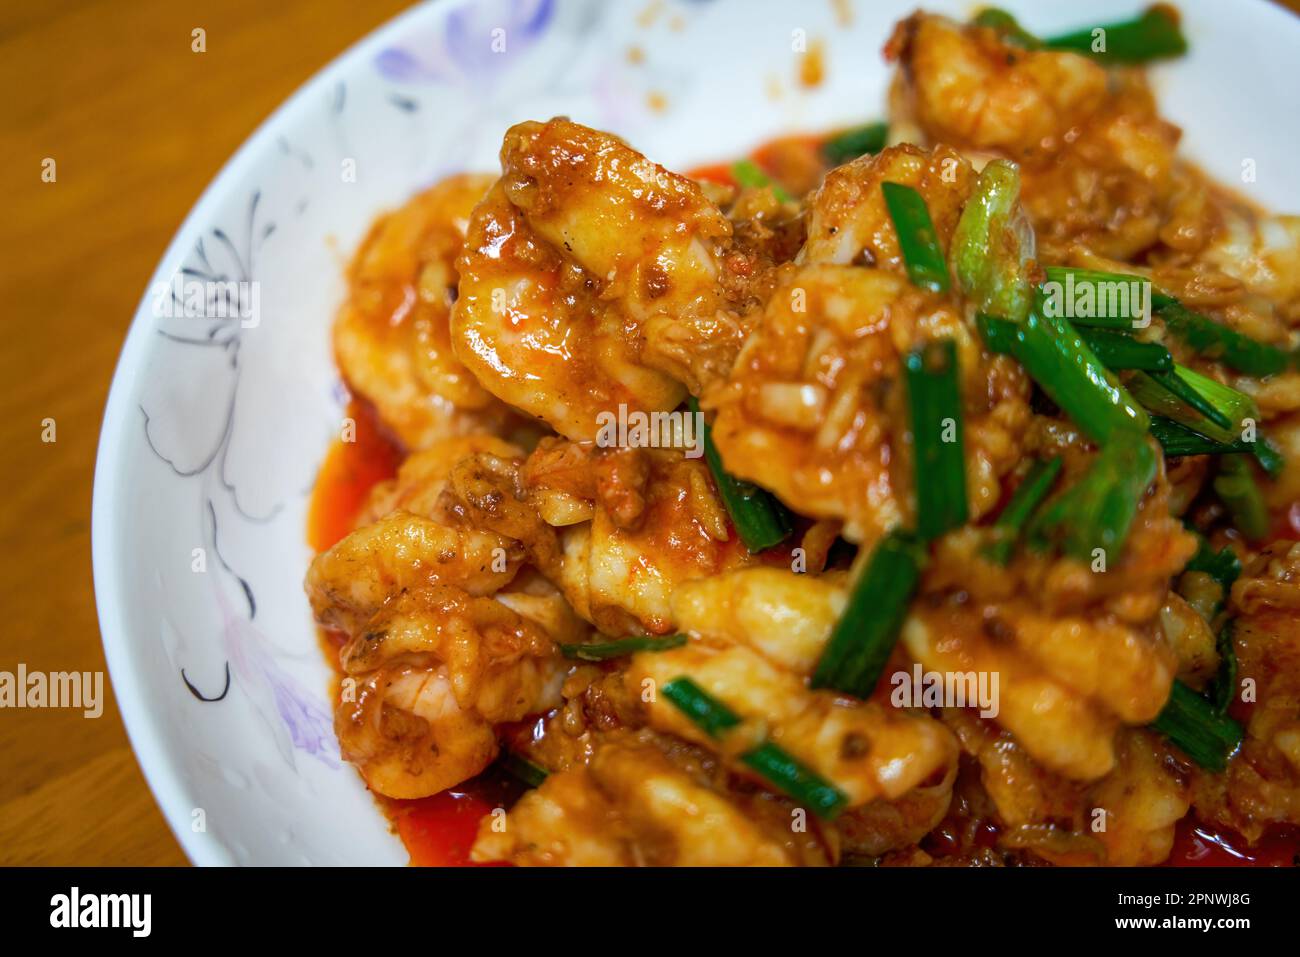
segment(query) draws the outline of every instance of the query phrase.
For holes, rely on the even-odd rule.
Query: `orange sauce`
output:
[[[697,167],[686,173],[691,179],[702,180],[730,187],[738,186],[731,171],[731,164],[725,163],[716,163]]]
[[[448,867],[471,866],[470,854],[481,820],[492,812],[493,806],[478,796],[459,789],[446,791],[420,800],[390,802],[390,815],[394,821],[399,835],[409,853],[411,866],[435,866]]]
[[[821,151],[828,134],[807,134],[802,133],[778,137],[759,145],[747,157],[776,183],[801,195],[816,186],[826,169]],[[691,178],[731,187],[739,187],[732,171],[734,163],[713,163],[697,166],[685,174]]]
[[[826,71],[824,43],[820,40],[814,40],[809,46],[807,51],[800,60],[799,69],[799,82],[805,89],[812,89],[821,85],[824,80]]]
[[[324,551],[352,531],[356,518],[370,491],[376,484],[395,475],[403,456],[400,446],[388,437],[370,404],[353,399],[348,405],[347,415],[356,425],[352,442],[338,437],[329,450],[321,467],[314,487],[308,515],[308,543],[317,552]]]
[[[1204,823],[1189,815],[1177,824],[1174,846],[1165,866],[1178,867],[1221,867],[1228,866],[1279,867],[1296,866],[1300,856],[1300,831],[1294,828],[1280,828],[1268,831],[1253,847],[1243,837],[1228,829]]]
[[[381,802],[409,853],[411,866],[459,867],[468,866],[508,866],[506,862],[475,862],[470,859],[470,853],[482,821],[497,811],[509,808],[523,793],[523,786],[494,765],[479,776],[448,790],[425,798],[410,800],[385,799]]]

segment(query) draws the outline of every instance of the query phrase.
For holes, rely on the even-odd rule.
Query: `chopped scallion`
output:
[[[1237,457],[1224,457],[1218,460],[1218,472],[1212,483],[1215,493],[1228,509],[1235,527],[1251,540],[1258,541],[1266,537],[1270,529],[1268,510],[1247,460]]]
[[[914,285],[938,293],[946,292],[949,287],[948,270],[936,231],[923,197],[913,187],[885,181],[881,186],[883,195],[899,241],[900,251],[910,279]]]
[[[845,794],[776,744],[766,741],[741,755],[740,760],[782,793],[797,803],[807,807],[820,817],[833,820],[849,801]],[[726,705],[712,696],[687,676],[680,676],[664,686],[661,693],[699,727],[713,738],[740,724],[740,718]]]
[[[926,558],[925,548],[915,536],[903,531],[895,531],[877,543],[851,590],[847,604],[826,645],[812,677],[812,687],[834,689],[863,698],[869,697],[894,647]]]
[[[838,166],[864,155],[878,153],[883,149],[887,140],[888,128],[884,122],[877,122],[845,130],[827,139],[821,146],[822,154],[831,165]]]
[[[711,428],[707,424],[703,426],[702,436],[705,456],[721,498],[743,542],[752,554],[775,546],[785,540],[793,530],[792,516],[789,510],[769,492],[751,483],[740,480],[729,474],[722,463],[721,456],[713,440]],[[701,415],[697,401],[693,396],[689,401],[690,412],[697,417]]]
[[[1164,709],[1152,724],[1153,728],[1163,733],[1199,765],[1211,771],[1225,770],[1229,757],[1239,748],[1243,735],[1242,728],[1235,720],[1216,712],[1214,704],[1181,682],[1176,680]]]
[[[993,527],[995,538],[986,551],[987,558],[998,564],[1006,564],[1027,522],[1051,490],[1062,468],[1062,458],[1056,457],[1049,460],[1035,462],[1017,487],[1010,500],[997,519]]]
[[[950,339],[930,343],[908,355],[905,364],[914,448],[914,471],[917,512],[916,528],[919,536],[928,541],[964,524],[968,516],[962,424],[962,412],[955,343]]]
[[[741,186],[757,189],[770,188],[778,201],[783,202],[790,202],[794,199],[785,189],[771,179],[753,160],[743,159],[733,163],[731,170],[732,176]]]

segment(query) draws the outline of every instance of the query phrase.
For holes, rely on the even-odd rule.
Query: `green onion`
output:
[[[1046,39],[1043,44],[1049,49],[1070,51],[1101,57],[1125,64],[1144,63],[1155,59],[1180,56],[1186,53],[1188,48],[1180,27],[1176,13],[1161,5],[1154,5],[1136,19],[1082,29],[1063,35]],[[1094,50],[1094,34],[1101,30],[1105,49]]]
[[[1243,737],[1242,727],[1231,718],[1216,712],[1215,705],[1180,681],[1173,682],[1169,698],[1163,710],[1151,726],[1164,734],[1200,766],[1211,771],[1223,771],[1229,758],[1237,749]]]
[[[847,604],[824,650],[812,677],[812,688],[832,688],[864,699],[870,696],[893,649],[926,558],[924,546],[913,534],[899,530],[889,534],[876,545],[865,567],[852,587]]]
[[[808,807],[821,818],[828,819],[834,818],[841,811],[849,799],[846,795],[772,742],[765,742],[757,748],[743,755],[740,760],[797,803]]]
[[[736,479],[725,470],[720,454],[713,441],[711,428],[705,423],[702,430],[704,452],[720,496],[743,542],[752,554],[775,546],[785,540],[793,530],[792,514],[770,493],[751,483]],[[698,421],[703,422],[696,398],[690,397],[689,408]]]
[[[821,145],[822,156],[833,166],[838,166],[864,155],[878,153],[883,149],[887,140],[888,128],[886,123],[878,122],[848,129],[831,137]]]
[[[1047,395],[1097,444],[1104,445],[1114,437],[1146,433],[1149,426],[1148,415],[1099,359],[1068,321],[1060,317],[1050,318],[1033,311],[1022,326],[1012,352]]]
[[[580,644],[558,644],[563,657],[593,662],[626,656],[640,651],[660,651],[682,646],[687,643],[687,636],[680,634],[661,637],[633,636],[610,641]]]
[[[1221,629],[1216,640],[1216,648],[1220,657],[1220,665],[1219,670],[1207,689],[1216,711],[1220,716],[1226,713],[1236,694],[1237,686],[1238,662],[1235,651],[1234,626],[1232,620],[1228,620]]]
[[[1200,434],[1189,428],[1171,419],[1158,415],[1151,415],[1151,433],[1157,439],[1167,457],[1205,454],[1216,455],[1247,453],[1253,452],[1252,444],[1244,442],[1225,443]]]
[[[1011,14],[996,8],[987,8],[980,11],[972,21],[973,25],[989,27],[999,32],[1007,42],[1029,50],[1041,49],[1066,50],[1099,57],[1107,57],[1117,62],[1135,64],[1161,58],[1179,56],[1187,52],[1187,45],[1175,13],[1157,4],[1135,19],[1096,27],[1090,27],[1044,40],[1024,30]],[[1105,50],[1094,50],[1095,30],[1104,31]]]
[[[1258,408],[1249,396],[1176,363],[1173,372],[1153,374],[1139,371],[1126,378],[1126,384],[1142,404],[1150,411],[1174,420],[1210,438],[1230,445],[1239,440],[1246,419],[1258,420]]]
[[[497,761],[498,766],[503,770],[530,788],[538,788],[546,779],[549,774],[546,770],[508,749],[503,749]]]
[[[950,339],[930,343],[905,357],[905,370],[909,399],[914,447],[914,477],[917,508],[917,532],[922,539],[928,541],[964,524],[968,515],[962,423],[962,413],[955,343]]]
[[[1159,309],[1159,314],[1169,332],[1180,339],[1202,356],[1220,362],[1238,372],[1255,377],[1264,377],[1281,372],[1291,365],[1291,357],[1287,352],[1274,346],[1259,342],[1220,323],[1190,310],[1175,300]]]
[[[1069,556],[1083,562],[1093,561],[1099,548],[1105,556],[1119,556],[1139,505],[1155,476],[1157,465],[1156,456],[1147,439],[1140,435],[1121,435],[1101,447],[1096,458],[1082,477],[1039,510],[1029,528],[1029,539],[1039,546],[1054,545]]]
[[[770,188],[778,201],[783,202],[791,202],[794,198],[782,187],[776,183],[751,160],[743,159],[732,164],[731,173],[734,179],[742,186],[757,189]]]
[[[1282,454],[1270,440],[1262,436],[1257,435],[1255,443],[1245,443],[1251,447],[1251,451],[1257,461],[1269,476],[1276,479],[1281,473],[1285,466],[1285,460]]]
[[[1293,359],[1286,350],[1260,342],[1187,308],[1176,298],[1153,288],[1151,294],[1151,305],[1170,333],[1206,358],[1220,362],[1238,372],[1256,377],[1263,377],[1283,371],[1291,366]],[[1102,283],[1150,282],[1141,276],[1068,267],[1049,266],[1045,270],[1049,281],[1066,286],[1067,280],[1076,288],[1086,284],[1099,288]],[[1093,318],[1079,318],[1074,320],[1077,325],[1121,326],[1139,317],[1107,315]],[[1094,301],[1099,301],[1095,292]]]
[[[1122,283],[1126,284],[1134,282],[1149,283],[1149,279],[1137,274],[1094,270],[1085,268],[1056,265],[1050,265],[1043,267],[1049,281],[1060,283],[1063,287],[1067,282],[1067,278],[1077,287],[1104,283],[1111,284]],[[1165,296],[1153,288],[1152,295],[1154,308],[1159,302],[1174,301],[1171,297]]]
[[[1140,341],[1126,335],[1094,328],[1076,329],[1080,337],[1105,366],[1113,371],[1124,371],[1136,369],[1151,371],[1164,371],[1174,368],[1174,362],[1168,350],[1156,343]],[[1005,354],[1013,353],[1020,328],[1014,323],[979,313],[977,317],[977,324],[986,345],[992,352]]]
[[[976,316],[976,324],[987,349],[995,354],[1012,354],[1020,335],[1020,327],[1017,323],[980,312]]]
[[[1051,311],[1058,315],[1077,314],[1069,317],[1074,325],[1129,331],[1150,318],[1146,311],[1138,308],[1142,304],[1141,293],[1132,294],[1132,284],[1150,289],[1149,279],[1136,275],[1103,272],[1072,267],[1048,266],[1045,270],[1047,278],[1037,293],[1036,306],[1045,313],[1049,304],[1055,307]],[[1158,294],[1152,289],[1150,293],[1153,307]],[[1085,298],[1081,304],[1074,301],[1081,296]],[[1077,315],[1081,311],[1092,315]]]
[[[1062,458],[1056,457],[1049,460],[1035,462],[1018,486],[993,526],[995,538],[984,553],[993,562],[1003,565],[1007,563],[1025,525],[1050,491],[1062,469]]]
[[[1080,334],[1063,318],[1047,318],[1034,311],[1022,325],[980,313],[976,317],[977,326],[986,345],[992,352],[1009,353],[1019,361],[1048,396],[1072,418],[1095,443],[1104,444],[1112,435],[1135,434],[1148,428],[1149,417],[1105,366]]]
[[[1150,378],[1215,425],[1226,430],[1231,428],[1233,424],[1227,409],[1215,404],[1208,395],[1198,388],[1191,376],[1196,374],[1186,367],[1177,366],[1171,371],[1150,373]]]
[[[722,733],[740,724],[740,718],[725,705],[710,695],[691,679],[684,675],[671,681],[662,688],[663,695],[705,732],[712,737],[716,737]]]
[[[1241,458],[1225,457],[1218,460],[1218,473],[1213,480],[1214,491],[1230,512],[1234,526],[1250,540],[1261,540],[1268,535],[1270,528],[1268,511],[1247,461]]]
[[[1035,291],[1030,278],[1029,262],[1034,259],[1036,245],[1032,228],[1019,202],[1020,179],[1017,167],[1006,160],[995,160],[988,163],[981,172],[973,192],[963,209],[952,238],[950,257],[963,295],[975,302],[978,310],[1017,322],[1023,321],[1034,301]]]
[[[1169,351],[1157,343],[1141,341],[1126,335],[1097,329],[1080,329],[1079,334],[1099,359],[1112,371],[1139,369],[1149,371],[1168,371],[1173,369],[1174,361]]]
[[[1039,38],[1024,30],[1014,16],[1004,10],[996,8],[985,8],[980,10],[972,20],[973,25],[992,28],[1001,34],[1006,41],[1023,48],[1032,50],[1041,48],[1043,44]]]
[[[1230,546],[1226,546],[1217,552],[1213,551],[1206,538],[1193,529],[1198,541],[1198,550],[1185,567],[1184,571],[1196,571],[1206,573],[1219,584],[1226,598],[1242,569],[1240,558]]]
[[[900,249],[910,280],[916,286],[938,293],[946,292],[949,287],[948,271],[933,223],[923,198],[915,189],[902,184],[884,182],[881,189],[899,241]]]
[[[777,745],[768,740],[740,756],[740,760],[788,797],[826,819],[834,819],[848,802],[848,796]],[[688,677],[681,676],[668,683],[662,690],[663,695],[708,734],[713,737],[741,723],[739,717]]]

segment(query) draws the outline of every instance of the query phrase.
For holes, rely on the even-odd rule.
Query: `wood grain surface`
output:
[[[0,366],[5,413],[0,419],[0,450],[8,492],[0,514],[0,670],[14,671],[18,662],[46,671],[105,669],[93,598],[89,541],[92,474],[102,412],[114,365],[131,316],[166,245],[209,180],[262,120],[320,67],[406,5],[405,0],[221,0],[15,0],[0,5],[0,304],[4,319]],[[186,860],[144,784],[107,685],[104,714],[87,720],[77,710],[0,710],[0,864],[184,864]],[[206,30],[206,53],[191,52],[191,30]],[[42,419],[56,420],[56,442],[42,442]],[[44,158],[56,159],[56,182],[41,181]]]
[[[0,513],[0,670],[13,671],[20,661],[40,671],[104,670],[92,590],[89,541],[92,473],[105,396],[129,319],[165,246],[207,183],[262,119],[327,61],[406,5],[405,0],[202,0],[11,0],[0,6],[0,306],[4,319],[0,371],[4,392],[0,453],[7,492]],[[0,710],[0,864],[183,865],[186,860],[154,803],[133,756],[108,686],[104,714],[92,721],[71,710]],[[42,162],[47,156],[57,162],[57,182],[42,182]],[[206,30],[207,52],[191,52],[191,30]],[[42,442],[42,420],[56,420],[56,442]]]

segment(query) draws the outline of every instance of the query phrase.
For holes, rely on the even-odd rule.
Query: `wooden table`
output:
[[[46,0],[0,7],[0,158],[5,177],[0,186],[0,304],[4,317],[0,375],[6,392],[0,424],[6,499],[0,518],[0,669],[104,670],[91,582],[89,539],[93,463],[105,395],[128,322],[164,247],[206,184],[260,121],[324,63],[407,4],[402,0],[199,0]],[[128,744],[111,693],[98,720],[61,710],[0,710],[0,864],[184,864],[185,859],[152,799]],[[191,52],[191,30],[206,30],[206,53]],[[56,421],[56,442],[42,442],[42,419]],[[42,162],[54,158],[58,180],[42,182]]]
[[[0,437],[7,499],[0,514],[0,669],[105,670],[92,591],[89,539],[93,465],[106,392],[128,323],[165,246],[207,183],[258,123],[322,65],[408,4],[405,0],[200,0],[46,0],[0,5],[0,305],[4,318],[0,373],[5,392]],[[185,858],[156,807],[134,758],[106,681],[104,715],[92,721],[66,710],[0,710],[0,864],[185,864]],[[191,30],[206,30],[206,53],[191,52]],[[42,443],[42,419],[56,420],[56,442]],[[56,182],[42,182],[42,161],[56,160]]]

